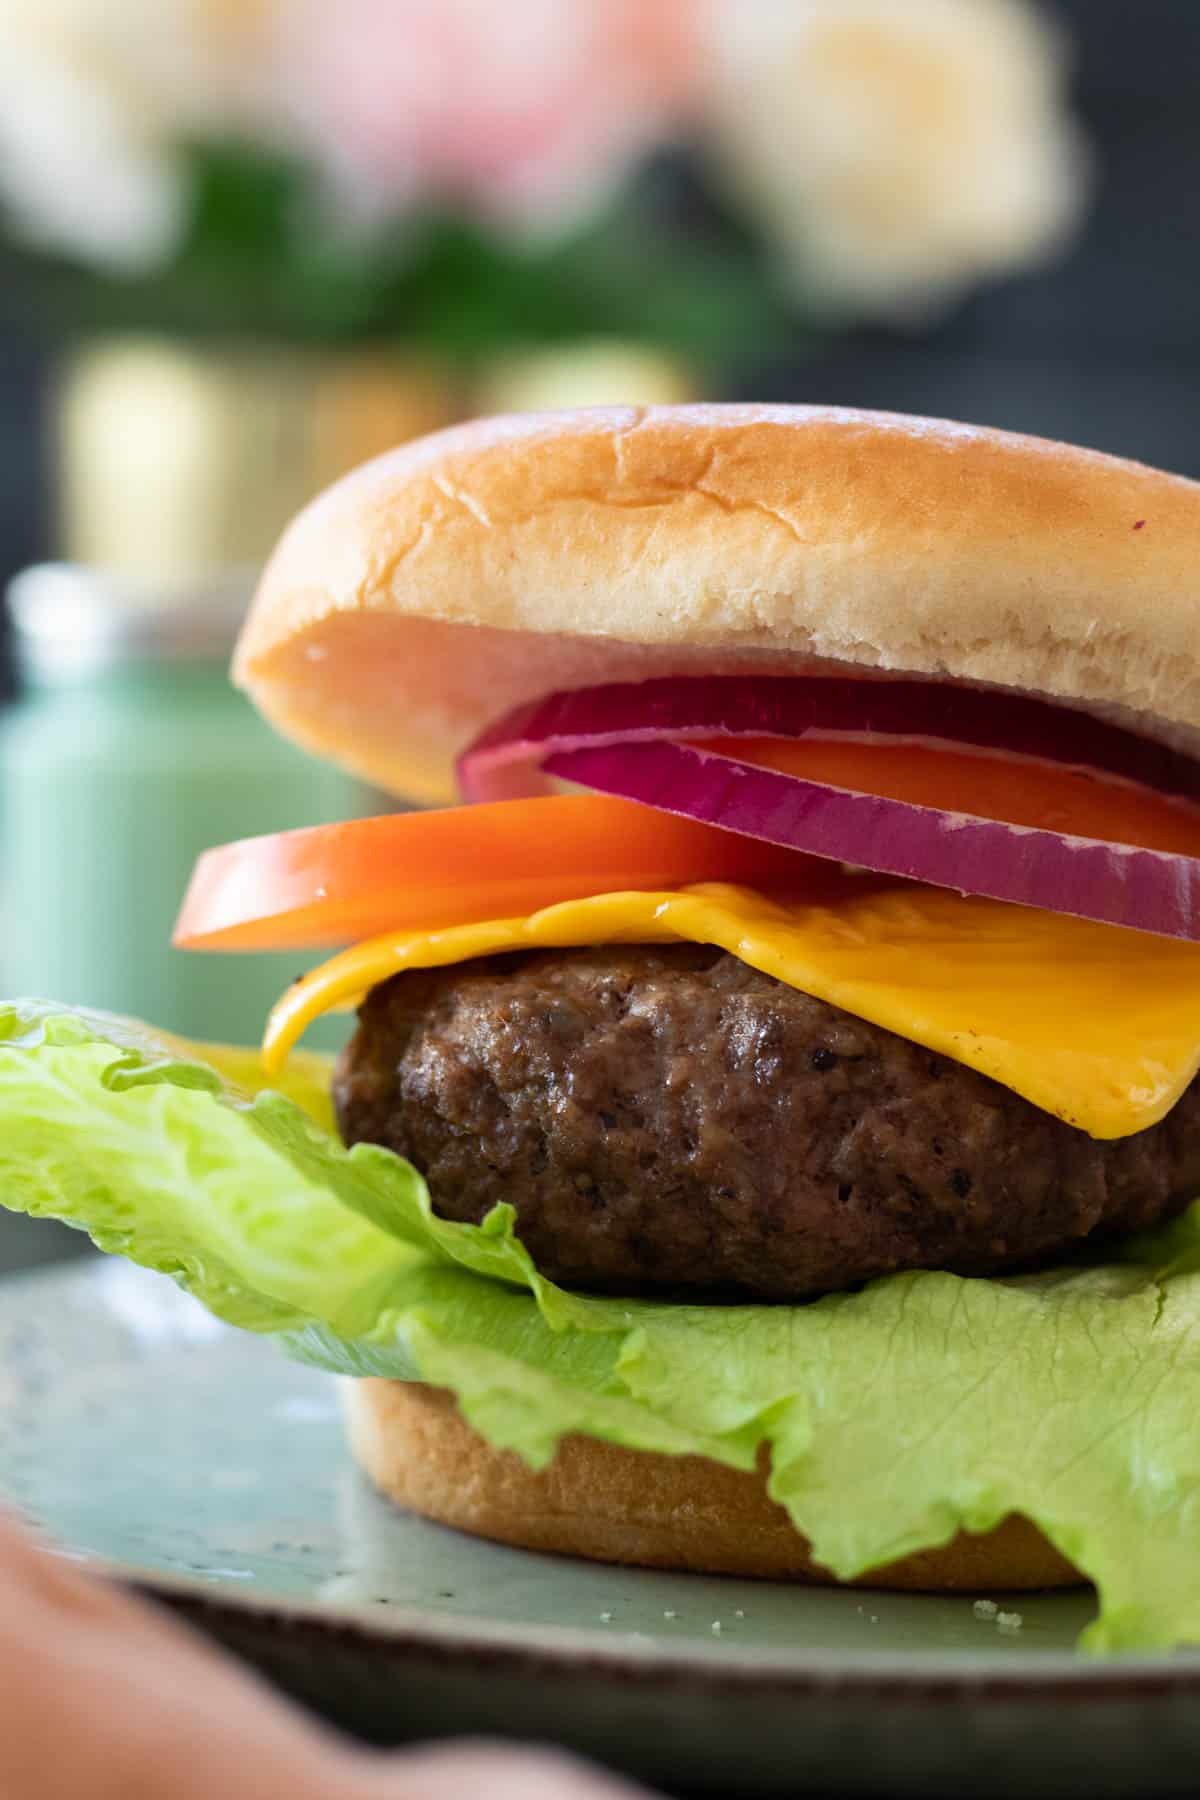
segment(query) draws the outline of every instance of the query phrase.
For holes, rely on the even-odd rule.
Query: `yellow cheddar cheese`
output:
[[[1152,1126],[1168,1113],[1200,1068],[1200,946],[932,888],[851,883],[835,904],[782,900],[739,887],[711,883],[673,891],[611,893],[549,907],[535,914],[432,931],[378,936],[335,957],[288,989],[271,1016],[263,1049],[268,1073],[276,1072],[312,1020],[403,970],[452,964],[499,952],[612,943],[698,942],[714,945],[795,988],[965,1064],[1097,1139],[1120,1138]]]

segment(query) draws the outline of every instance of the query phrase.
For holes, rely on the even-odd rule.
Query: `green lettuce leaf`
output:
[[[1023,1512],[1097,1584],[1100,1613],[1083,1640],[1094,1651],[1163,1648],[1200,1639],[1200,1225],[1196,1209],[1164,1231],[1131,1240],[1113,1262],[1012,1279],[968,1280],[937,1273],[897,1276],[805,1306],[711,1306],[588,1297],[565,1292],[539,1275],[515,1234],[512,1209],[498,1206],[479,1228],[435,1219],[424,1182],[409,1165],[378,1147],[345,1150],[330,1133],[323,1059],[297,1061],[286,1092],[261,1091],[251,1054],[192,1048],[124,1020],[33,1003],[0,1005],[0,1205],[83,1227],[100,1247],[171,1275],[224,1320],[278,1338],[291,1354],[338,1373],[430,1381],[451,1388],[476,1429],[542,1467],[565,1432],[578,1431],[636,1448],[705,1455],[745,1470],[770,1446],[772,1492],[833,1572],[845,1578]]]

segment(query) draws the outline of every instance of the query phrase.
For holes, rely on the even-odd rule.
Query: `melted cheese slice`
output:
[[[1167,1114],[1200,1068],[1200,946],[932,888],[880,888],[850,880],[835,904],[782,901],[739,887],[711,883],[670,892],[621,892],[555,905],[530,916],[372,939],[333,958],[290,988],[271,1016],[263,1050],[268,1073],[276,1073],[309,1023],[403,970],[447,965],[498,952],[617,943],[657,944],[686,941],[715,945],[785,983],[979,1071],[1094,1138],[1114,1139],[1151,1127]]]

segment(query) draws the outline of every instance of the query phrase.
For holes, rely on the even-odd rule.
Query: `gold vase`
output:
[[[259,565],[293,512],[338,475],[375,454],[462,416],[461,399],[446,370],[426,359],[383,350],[305,351],[273,346],[194,343],[147,337],[121,337],[92,343],[67,359],[54,392],[52,432],[59,553],[65,558],[134,575],[159,593],[210,573]]]

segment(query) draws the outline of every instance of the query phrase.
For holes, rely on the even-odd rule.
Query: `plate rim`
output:
[[[1117,1699],[1200,1695],[1200,1656],[1183,1653],[1098,1659],[1079,1652],[1048,1651],[1016,1661],[1012,1652],[975,1655],[958,1665],[946,1652],[740,1651],[735,1659],[729,1645],[682,1644],[675,1649],[637,1633],[601,1634],[593,1628],[470,1620],[396,1607],[381,1619],[369,1604],[317,1609],[301,1598],[223,1587],[196,1576],[88,1557],[87,1568],[188,1613],[218,1613],[280,1628],[304,1628],[325,1636],[354,1638],[375,1653],[493,1664],[503,1662],[526,1673],[540,1669],[662,1684],[759,1691],[769,1689],[807,1695],[835,1690],[867,1697],[920,1700],[943,1704],[950,1698],[1022,1700],[1084,1698],[1107,1702]]]

